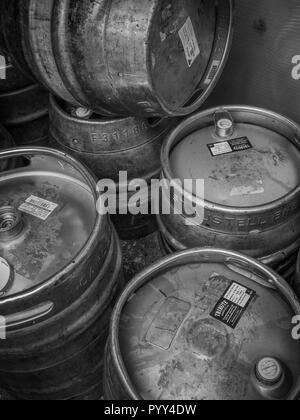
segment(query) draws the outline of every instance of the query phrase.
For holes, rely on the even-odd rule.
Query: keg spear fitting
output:
[[[215,127],[216,135],[221,138],[227,138],[233,135],[234,131],[234,121],[232,116],[229,111],[224,110],[220,110],[215,113],[214,116]]]
[[[22,232],[24,230],[25,224],[22,213],[14,207],[9,206],[5,207],[0,207],[0,241],[5,242],[13,240],[19,236]]]

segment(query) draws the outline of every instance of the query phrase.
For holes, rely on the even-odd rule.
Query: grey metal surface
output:
[[[295,398],[299,391],[299,343],[291,338],[292,316],[299,313],[300,305],[294,294],[282,278],[266,267],[248,257],[229,251],[210,249],[196,249],[172,255],[141,272],[127,287],[119,300],[114,312],[106,361],[106,397],[116,399],[167,399],[226,400]],[[235,329],[212,317],[211,313],[232,282],[255,292],[256,298],[249,304]],[[267,389],[257,384],[254,374],[258,361],[266,357],[275,357],[286,370],[287,380],[275,398],[272,387]],[[293,375],[293,381],[289,382],[289,375]],[[288,393],[285,387],[289,383]]]
[[[251,105],[271,109],[293,119],[299,123],[300,119],[299,115],[300,97],[299,93],[300,85],[300,35],[299,31],[300,19],[300,5],[298,0],[237,0],[236,5],[233,44],[227,65],[215,90],[205,105],[205,107],[233,104]]]

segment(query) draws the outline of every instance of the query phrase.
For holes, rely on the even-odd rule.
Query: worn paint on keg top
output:
[[[19,293],[27,289],[35,287],[60,271],[73,260],[85,244],[90,236],[96,220],[96,210],[93,197],[83,184],[72,179],[68,173],[64,174],[57,169],[56,165],[51,169],[51,158],[41,157],[33,157],[29,165],[23,169],[22,176],[17,172],[1,177],[0,182],[0,253],[15,270],[15,280],[13,285],[7,293],[9,295]],[[17,222],[21,224],[21,230],[16,237],[5,237],[5,230],[8,220],[11,224],[10,228]]]
[[[221,205],[246,208],[264,205],[280,199],[293,191],[300,183],[300,151],[291,141],[287,141],[287,138],[273,130],[248,124],[236,123],[232,135],[223,139],[216,136],[216,131],[214,126],[202,128],[186,137],[173,149],[170,157],[172,169],[175,177],[182,180],[189,179],[205,179],[205,200]],[[230,143],[234,145],[239,143],[239,147],[235,150],[230,147]]]
[[[296,298],[283,280],[261,264],[239,254],[213,249],[201,249],[182,252],[164,259],[137,276],[128,286],[119,300],[113,316],[106,371],[107,397],[120,398],[136,398],[150,400],[242,400],[285,399],[299,391],[300,361],[299,342],[292,338],[292,319],[299,308]],[[260,366],[276,363],[283,375],[274,383],[266,385],[263,381],[270,378]],[[258,368],[264,378],[256,376]]]
[[[152,400],[211,399],[257,399],[258,395],[251,389],[251,373],[256,360],[269,354],[279,357],[288,364],[296,379],[300,372],[299,344],[291,339],[291,321],[293,314],[286,304],[273,292],[242,277],[225,265],[215,264],[203,264],[199,266],[180,267],[154,280],[141,289],[131,297],[122,314],[120,329],[120,343],[123,358],[129,374],[135,386],[143,398]],[[243,314],[236,328],[232,329],[210,315],[232,282],[237,282],[255,291],[257,298]],[[224,310],[222,306],[220,313]]]
[[[298,251],[300,242],[300,185],[300,130],[297,124],[281,115],[268,110],[246,106],[233,105],[210,109],[193,115],[184,121],[170,133],[163,145],[161,157],[163,170],[162,175],[170,181],[178,179],[204,179],[204,197],[196,197],[188,184],[183,186],[185,194],[185,204],[192,212],[179,214],[173,211],[167,214],[160,213],[158,219],[161,231],[171,248],[178,250],[196,247],[211,246],[240,251],[259,259],[276,268]],[[199,214],[204,211],[204,218],[195,218],[195,206]],[[170,204],[170,197],[164,193],[163,200]]]
[[[0,367],[1,385],[18,399],[40,400],[99,399],[102,394],[103,355],[113,303],[122,285],[122,258],[117,236],[108,217],[98,214],[96,207],[98,197],[95,179],[84,166],[68,155],[56,150],[43,148],[23,147],[0,152],[0,159],[17,158],[24,162],[16,169],[1,173],[0,182],[0,255],[5,267],[9,268],[1,282],[0,299],[0,311],[6,322],[6,338],[0,346]]]

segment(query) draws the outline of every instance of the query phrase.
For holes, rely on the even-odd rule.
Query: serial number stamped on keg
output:
[[[102,132],[92,133],[90,134],[90,138],[93,143],[103,142],[107,143],[113,141],[120,141],[122,140],[131,138],[133,136],[138,136],[146,132],[149,128],[146,123],[142,123],[142,124],[134,126],[134,127],[130,129],[126,128],[118,130],[113,131],[115,132],[108,133]]]
[[[198,405],[194,404],[189,405],[183,404],[159,404],[155,405],[144,402],[136,402],[135,406],[122,405],[118,404],[113,404],[107,405],[104,409],[104,415],[113,416],[119,415],[134,418],[141,415],[145,416],[147,415],[151,416],[158,415],[196,415],[198,410]]]

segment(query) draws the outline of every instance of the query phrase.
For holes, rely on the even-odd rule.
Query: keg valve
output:
[[[215,126],[216,135],[221,138],[227,138],[233,135],[234,131],[234,121],[231,115],[228,111],[224,110],[221,110],[216,112],[214,116]]]
[[[17,238],[24,230],[25,226],[25,222],[22,215],[20,211],[13,207],[8,206],[6,207],[0,207],[0,241],[4,242],[11,241]]]
[[[277,400],[284,399],[289,392],[292,385],[292,378],[290,373],[288,369],[282,362],[275,358],[271,357],[264,357],[257,362],[253,373],[253,382],[257,390],[264,398],[268,399]]]

